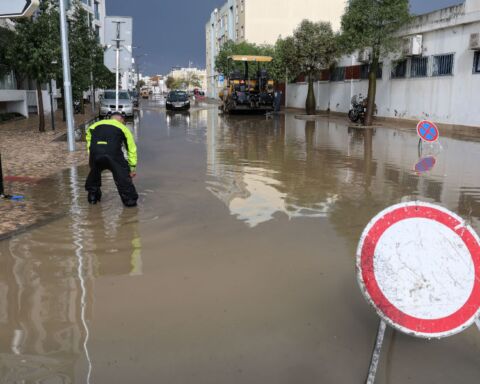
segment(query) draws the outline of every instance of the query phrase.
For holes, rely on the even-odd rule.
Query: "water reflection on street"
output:
[[[364,222],[365,216],[358,215],[358,210],[367,209],[374,215],[376,207],[382,208],[399,201],[419,199],[441,204],[463,215],[477,224],[480,217],[480,176],[467,164],[480,158],[478,144],[443,138],[440,145],[425,144],[419,158],[416,137],[412,132],[385,129],[365,130],[352,128],[347,129],[343,123],[324,121],[304,121],[295,119],[292,115],[274,117],[272,121],[261,117],[249,119],[239,116],[217,119],[214,113],[210,113],[207,135],[208,169],[208,189],[228,206],[232,214],[252,226],[274,219],[276,212],[286,214],[289,218],[330,216],[332,220],[349,212],[348,220],[358,218]]]
[[[395,203],[417,199],[437,203],[459,213],[480,231],[480,176],[472,165],[480,161],[480,143],[443,136],[440,146],[424,146],[420,152],[414,130],[397,129],[351,130],[339,119],[311,121],[297,120],[293,114],[273,116],[219,116],[215,106],[199,105],[184,113],[167,113],[158,102],[148,101],[130,126],[139,144],[140,166],[136,183],[140,196],[139,209],[122,208],[111,176],[105,175],[101,205],[88,206],[83,188],[87,168],[72,168],[34,187],[40,208],[54,201],[63,217],[0,243],[0,383],[294,383],[358,383],[365,377],[378,318],[362,298],[354,278],[355,250],[361,231],[377,212]],[[427,342],[389,332],[378,383],[474,383],[480,375],[480,333],[474,329],[440,342]]]

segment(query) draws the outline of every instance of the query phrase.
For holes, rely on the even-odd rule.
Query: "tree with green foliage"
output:
[[[233,55],[264,55],[265,51],[265,47],[259,46],[253,43],[245,42],[236,43],[233,41],[229,40],[221,47],[220,51],[215,60],[215,67],[217,72],[227,75],[232,69],[232,63],[229,63],[228,58]]]
[[[341,43],[346,53],[351,53],[357,50],[369,49],[370,55],[369,84],[368,90],[368,102],[365,123],[368,126],[372,124],[375,106],[377,73],[381,59],[398,50],[401,39],[398,33],[400,29],[408,24],[411,20],[408,0],[351,0],[347,6],[346,11],[342,18],[341,24],[342,26]]]
[[[272,77],[277,80],[282,81],[293,81],[297,77],[301,70],[298,58],[296,54],[296,50],[294,38],[290,36],[286,38],[279,38],[274,46],[272,55],[274,58],[271,68]]]
[[[176,81],[172,76],[168,76],[165,82],[166,88],[172,90],[170,89],[175,89]]]
[[[13,69],[13,63],[9,59],[7,55],[13,42],[15,36],[15,32],[7,28],[0,27],[0,77],[3,77],[10,73]]]
[[[139,80],[137,83],[136,88],[139,92],[141,89],[142,88],[146,85],[146,84],[144,80]]]
[[[308,86],[308,91],[306,101],[306,114],[311,115],[316,113],[316,102],[313,85],[315,75],[321,70],[330,67],[338,54],[337,37],[333,31],[330,22],[314,22],[307,20],[303,20],[294,32],[293,39],[283,43],[285,51],[283,54],[285,57],[292,56],[289,60],[291,69],[296,71],[295,75],[302,73],[307,76]]]
[[[42,93],[42,84],[48,81],[57,74],[58,66],[52,66],[52,62],[60,62],[61,52],[60,37],[59,14],[53,0],[45,0],[40,5],[38,14],[35,18],[29,19],[20,19],[16,21],[15,32],[12,38],[12,42],[8,47],[6,54],[7,61],[13,64],[17,72],[30,79],[35,80],[38,100],[39,128],[40,133],[45,131],[45,117]]]
[[[227,75],[234,70],[238,70],[242,72],[244,69],[244,64],[240,62],[229,62],[228,57],[235,55],[245,55],[268,56],[274,57],[272,63],[265,63],[264,65],[272,79],[276,81],[283,81],[285,78],[285,70],[276,65],[277,62],[276,57],[276,50],[274,46],[268,45],[258,45],[247,42],[236,43],[232,41],[227,41],[222,47],[216,59],[215,66],[217,72]],[[250,66],[249,71],[251,76],[255,76],[256,70],[257,70],[255,66]]]
[[[74,100],[80,101],[82,113],[84,113],[84,109],[83,96],[84,92],[88,91],[92,85],[92,78],[94,74],[95,68],[98,64],[99,56],[95,54],[99,46],[97,39],[89,22],[88,14],[81,4],[79,0],[76,0],[73,4],[73,12],[70,18],[69,27],[69,40],[72,83],[72,92]]]

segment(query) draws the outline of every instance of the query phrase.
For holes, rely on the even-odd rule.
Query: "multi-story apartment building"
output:
[[[334,29],[338,30],[340,26],[340,20],[345,8],[345,0],[299,0],[295,1],[287,0],[228,0],[223,6],[213,11],[206,25],[206,62],[208,83],[207,90],[208,97],[217,97],[218,75],[215,70],[215,59],[223,44],[230,40],[237,42],[247,41],[258,44],[274,44],[280,36],[285,37],[292,34],[294,30],[304,18],[316,21],[326,21],[331,22]]]
[[[192,67],[184,68],[178,67],[174,67],[171,71],[166,77],[171,77],[177,80],[184,80],[190,78],[194,75],[198,80],[200,84],[201,84],[199,88],[206,89],[207,83],[206,72],[204,69],[200,69]],[[190,91],[198,87],[191,85],[188,88]]]
[[[89,14],[89,22],[93,29],[94,29],[99,41],[103,46],[104,42],[104,21],[106,14],[106,9],[105,0],[80,0],[80,1],[84,8]],[[74,1],[69,0],[70,6]]]
[[[93,30],[94,29],[100,43],[103,44],[104,42],[104,30],[103,30],[106,11],[105,0],[78,0],[82,5],[88,13],[89,22]],[[68,0],[68,6],[71,7],[74,1],[72,0]]]

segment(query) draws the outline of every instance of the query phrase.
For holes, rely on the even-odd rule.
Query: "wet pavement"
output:
[[[480,175],[474,166],[480,161],[480,143],[442,137],[440,145],[427,145],[420,155],[414,131],[387,129],[351,130],[341,120],[300,121],[292,113],[275,117],[219,116],[215,106],[199,105],[187,113],[169,114],[155,101],[144,102],[133,129],[139,144],[139,175],[136,182],[141,198],[137,209],[123,209],[110,176],[104,178],[104,199],[99,206],[88,206],[83,186],[87,168],[72,168],[56,176],[54,183],[38,186],[39,205],[50,195],[58,201],[58,217],[47,224],[0,243],[0,383],[252,383],[362,383],[365,379],[379,318],[363,299],[355,279],[355,251],[361,232],[373,216],[391,204],[417,199],[438,203],[461,215],[480,231]],[[377,383],[477,383],[480,376],[480,331],[474,327],[461,334],[441,341],[419,340],[388,331]]]

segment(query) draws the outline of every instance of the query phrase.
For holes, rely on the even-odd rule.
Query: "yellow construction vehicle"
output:
[[[260,111],[269,112],[274,110],[274,81],[270,78],[267,70],[265,67],[266,63],[272,62],[272,57],[266,56],[235,55],[228,58],[228,68],[225,87],[220,93],[220,97],[222,101],[221,109],[226,113],[230,113],[238,111]],[[243,63],[243,68],[241,68],[241,63]]]

